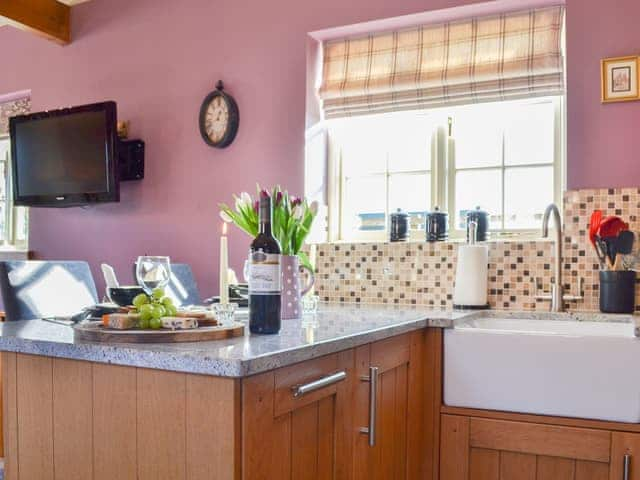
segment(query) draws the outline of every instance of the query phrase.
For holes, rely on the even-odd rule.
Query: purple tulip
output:
[[[276,195],[276,205],[278,205],[282,203],[283,197],[283,192],[279,191],[278,191]]]
[[[291,199],[291,203],[292,207],[294,207],[302,204],[302,200],[300,197],[296,197],[292,196]]]
[[[256,200],[253,205],[253,208],[256,213],[259,211],[259,200]]]
[[[269,192],[267,190],[263,189],[264,190],[261,190],[260,194],[262,198],[269,198],[270,196]]]

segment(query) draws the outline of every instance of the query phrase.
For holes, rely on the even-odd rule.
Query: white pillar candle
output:
[[[229,304],[228,273],[228,240],[226,235],[227,233],[227,223],[223,223],[222,231],[222,235],[220,238],[220,254],[219,275],[220,297],[220,304]]]

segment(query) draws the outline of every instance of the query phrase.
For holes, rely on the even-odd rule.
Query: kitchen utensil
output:
[[[616,255],[616,243],[617,237],[606,237],[601,239],[606,246],[607,263],[612,265],[615,261]]]
[[[390,214],[390,227],[389,231],[390,237],[390,242],[394,242],[407,241],[409,238],[409,215],[401,210],[402,209],[397,209],[397,211]]]
[[[628,230],[620,232],[616,240],[616,249],[617,253],[624,255],[630,254],[632,252],[634,243],[635,237],[634,233]]]
[[[594,248],[596,247],[596,238],[600,224],[602,220],[602,210],[595,210],[592,214],[590,218],[589,229],[589,239]]]
[[[466,216],[467,234],[467,242],[470,243],[469,232],[469,228],[470,222],[475,222],[476,226],[476,236],[475,241],[488,241],[489,221],[489,215],[487,212],[480,209],[480,206],[477,206],[475,210],[467,212]]]
[[[597,234],[602,238],[606,238],[617,237],[621,231],[629,230],[629,224],[625,222],[617,216],[610,216],[603,219],[598,228]]]
[[[621,232],[615,240],[615,245],[616,253],[613,271],[619,271],[623,269],[623,256],[632,253],[635,236],[632,231],[626,230]]]
[[[609,267],[610,260],[608,256],[608,246],[606,242],[600,236],[596,235],[595,242],[595,247],[596,253],[599,259],[601,269],[604,269],[605,267]]]
[[[426,242],[446,241],[448,237],[448,213],[439,211],[439,207],[436,206],[432,212],[427,213],[426,218]]]

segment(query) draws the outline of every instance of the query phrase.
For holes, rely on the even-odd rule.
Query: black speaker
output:
[[[120,181],[140,180],[144,178],[144,163],[145,143],[141,140],[119,140],[117,146],[119,165],[119,171]]]

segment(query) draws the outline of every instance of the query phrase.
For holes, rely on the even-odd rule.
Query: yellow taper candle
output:
[[[227,227],[227,223],[223,223],[222,231],[222,235],[220,239],[220,258],[219,275],[220,297],[220,304],[229,304],[228,272],[228,248]]]

